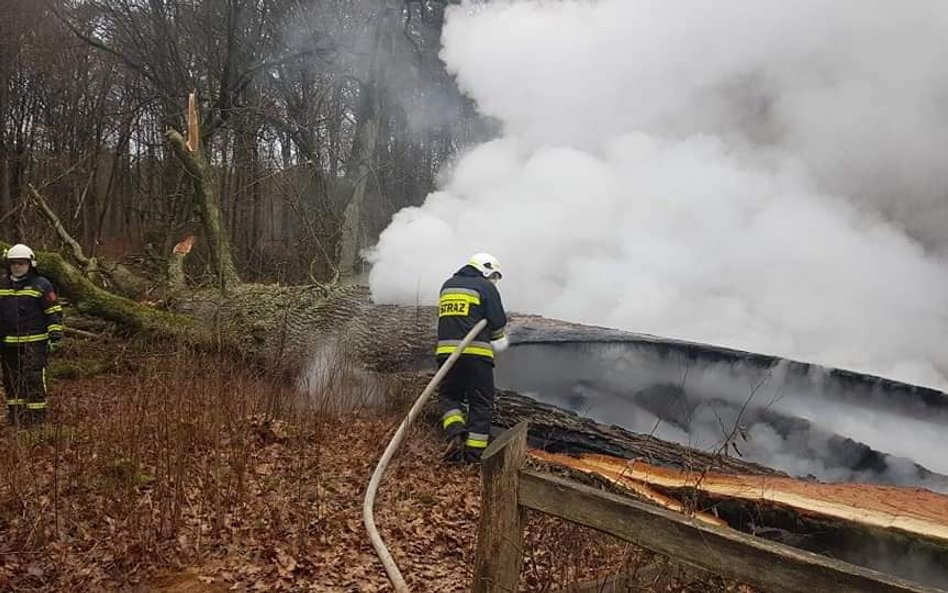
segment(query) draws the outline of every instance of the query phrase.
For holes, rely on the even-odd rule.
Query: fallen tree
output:
[[[618,488],[656,504],[704,517],[708,521],[722,521],[734,528],[898,573],[898,565],[885,563],[909,553],[927,567],[948,566],[948,540],[940,536],[948,527],[948,512],[938,511],[948,498],[930,493],[915,496],[912,489],[892,489],[902,493],[905,513],[890,507],[891,517],[873,520],[873,507],[880,499],[857,487],[838,490],[851,499],[848,513],[825,512],[812,504],[818,493],[801,502],[800,496],[752,496],[718,487],[730,475],[743,480],[772,478],[790,494],[805,487],[793,488],[788,476],[721,451],[706,452],[603,424],[511,391],[501,391],[494,421],[499,430],[526,419],[531,424],[530,444],[538,453],[535,459],[561,471],[579,472],[601,487]],[[127,299],[97,287],[58,253],[39,253],[39,266],[80,312],[110,320],[131,333],[139,333],[204,348],[214,348],[262,362],[292,378],[305,371],[318,347],[335,348],[370,372],[406,376],[421,385],[434,369],[429,347],[434,343],[436,314],[433,307],[403,307],[373,304],[365,287],[237,285],[226,294],[215,290],[192,291],[175,301],[174,310],[164,310]],[[624,333],[529,316],[511,315],[512,342],[549,343],[580,337],[619,340]],[[931,510],[922,523],[912,521],[909,505],[923,505]],[[651,472],[653,479],[641,479],[643,462],[666,473]],[[867,541],[883,552],[867,559]],[[625,460],[639,460],[638,480],[634,464],[623,470]],[[570,464],[564,456],[587,455]],[[933,568],[936,580],[945,576]],[[671,340],[660,347],[675,348]]]
[[[172,129],[165,135],[191,179],[203,221],[217,287],[198,289],[187,287],[182,265],[193,239],[182,241],[168,260],[167,296],[158,305],[141,303],[103,288],[102,266],[86,256],[36,190],[34,200],[71,253],[73,263],[55,251],[38,253],[40,271],[52,280],[77,312],[114,322],[123,332],[223,352],[256,362],[273,374],[292,379],[306,373],[316,356],[330,350],[372,373],[401,375],[421,384],[433,370],[431,347],[435,341],[436,313],[434,307],[404,307],[374,304],[366,287],[329,285],[284,286],[241,283],[222,224],[212,173],[201,149],[194,96],[189,101],[187,138]],[[499,396],[495,421],[498,428],[529,420],[535,460],[556,471],[578,472],[601,487],[615,488],[712,523],[723,522],[737,529],[777,538],[811,550],[838,555],[867,555],[854,544],[869,542],[886,551],[881,561],[911,554],[924,559],[925,567],[948,566],[948,545],[937,535],[948,521],[948,516],[932,519],[922,528],[906,531],[897,511],[891,522],[866,520],[858,514],[860,489],[852,489],[855,500],[848,514],[822,512],[809,501],[789,496],[737,496],[733,490],[708,488],[711,483],[726,483],[726,476],[769,478],[779,472],[743,460],[726,449],[706,452],[599,423],[508,390]],[[662,356],[674,355],[684,360],[708,359],[767,370],[776,365],[775,358],[524,315],[511,315],[510,337],[513,344],[555,348],[563,344],[636,344]],[[839,371],[829,377],[841,387],[870,387],[943,407],[945,394]],[[112,287],[122,285],[124,294],[142,294],[142,281],[127,270],[109,266]],[[663,481],[636,479],[624,460],[637,460],[666,471]],[[937,506],[942,499],[918,496],[917,503]],[[587,455],[575,462],[564,456]]]
[[[68,247],[68,251],[72,259],[80,268],[84,276],[96,284],[114,291],[123,296],[131,298],[139,297],[145,293],[149,284],[147,280],[136,274],[127,267],[118,262],[111,261],[107,258],[87,256],[79,243],[68,231],[56,213],[39,190],[31,184],[29,190],[30,199],[39,212],[56,233],[61,242]]]

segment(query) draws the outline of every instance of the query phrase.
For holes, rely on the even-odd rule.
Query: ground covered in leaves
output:
[[[41,429],[0,428],[0,591],[107,591],[201,593],[232,591],[391,591],[360,520],[363,495],[371,470],[417,391],[414,382],[383,380],[389,403],[368,408],[365,378],[338,360],[327,362],[317,392],[305,396],[259,372],[221,356],[145,346],[114,339],[93,341],[74,339],[51,369],[52,419]],[[479,502],[479,477],[476,468],[446,467],[439,463],[438,437],[429,426],[415,428],[390,468],[376,504],[378,525],[413,591],[469,591]],[[735,591],[716,579],[693,580],[662,565],[649,553],[592,531],[535,515],[529,517],[523,579],[524,591],[560,591],[585,580],[642,569],[652,575],[647,591]]]

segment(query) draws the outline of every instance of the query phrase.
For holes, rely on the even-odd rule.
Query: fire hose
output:
[[[460,355],[487,323],[486,319],[480,321],[473,327],[459,344],[455,350],[441,366],[422,392],[402,422],[383,453],[373,473],[366,491],[363,507],[363,521],[374,549],[383,565],[387,574],[397,593],[408,593],[409,590],[401,573],[378,531],[374,519],[374,505],[376,494],[384,472],[397,449],[403,441],[411,424],[416,418],[425,404],[441,381],[455,363]]]

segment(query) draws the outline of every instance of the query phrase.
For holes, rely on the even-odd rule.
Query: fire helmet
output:
[[[502,275],[499,261],[495,257],[488,253],[481,252],[473,255],[467,264],[478,270],[484,277],[489,279],[496,276],[496,280],[502,278]]]
[[[36,267],[36,258],[32,249],[23,244],[15,244],[8,249],[5,254],[6,261],[19,259],[24,260],[29,260],[31,266]]]

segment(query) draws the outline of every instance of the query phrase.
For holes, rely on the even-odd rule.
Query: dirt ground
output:
[[[96,344],[73,341],[51,370],[52,418],[42,429],[0,429],[0,591],[129,591],[135,593],[218,593],[224,591],[383,591],[392,590],[367,538],[360,514],[369,475],[412,398],[392,385],[392,404],[378,409],[356,405],[346,412],[324,412],[322,402],[359,399],[344,376],[328,385],[318,398],[300,396],[296,390],[218,356],[174,350],[147,351],[120,341]],[[413,430],[386,475],[376,505],[376,521],[412,591],[469,591],[479,505],[479,469],[442,465],[437,433],[423,424]],[[667,568],[656,572],[653,555],[593,531],[532,514],[527,522],[522,590],[555,592],[580,582],[649,566],[654,577],[641,591],[736,591],[723,581]]]

